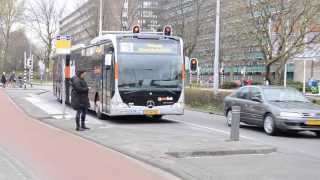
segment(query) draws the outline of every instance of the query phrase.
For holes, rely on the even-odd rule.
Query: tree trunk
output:
[[[283,68],[279,68],[276,73],[276,81],[275,79],[276,85],[282,86],[280,85],[283,85],[284,79],[284,69]]]
[[[269,82],[270,85],[274,84],[273,83],[273,81],[271,71],[271,64],[267,64],[266,67],[266,69],[265,80]]]

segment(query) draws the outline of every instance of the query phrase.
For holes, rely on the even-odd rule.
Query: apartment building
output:
[[[136,24],[140,25],[144,31],[156,31],[159,27],[156,14],[154,13],[158,8],[158,0],[103,0],[103,31],[126,31],[131,30],[132,26]],[[63,18],[60,22],[60,35],[71,35],[73,39],[73,44],[84,43],[88,43],[92,39],[98,35],[99,23],[99,12],[100,6],[99,0],[89,0],[67,16]]]

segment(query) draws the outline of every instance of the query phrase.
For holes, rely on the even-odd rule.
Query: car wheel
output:
[[[227,113],[227,118],[226,116],[227,122],[228,127],[231,127],[232,123],[232,112],[230,109]]]
[[[316,136],[319,137],[320,137],[320,131],[315,131]]]
[[[263,125],[265,133],[272,136],[276,135],[277,131],[277,130],[274,118],[271,114],[269,114],[265,117],[264,122],[264,127]]]

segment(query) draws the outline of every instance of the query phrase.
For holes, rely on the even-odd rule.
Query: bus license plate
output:
[[[320,120],[311,119],[307,121],[306,124],[309,125],[316,126],[320,126]]]
[[[147,115],[160,115],[160,110],[144,110],[144,114]]]

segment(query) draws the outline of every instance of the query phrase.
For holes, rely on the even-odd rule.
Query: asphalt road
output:
[[[98,120],[92,113],[88,118],[88,124],[92,129],[89,131],[79,134],[74,131],[74,112],[70,109],[67,110],[67,120],[61,120],[61,106],[55,99],[50,92],[39,90],[24,91],[18,90],[8,90],[7,92],[17,104],[23,108],[27,113],[49,124],[78,135],[100,144],[116,150],[140,160],[144,161],[168,171],[184,179],[197,180],[205,180],[220,179],[224,180],[233,179],[241,180],[258,179],[268,180],[299,179],[318,180],[320,176],[319,168],[320,160],[320,140],[312,133],[307,132],[298,134],[285,134],[275,137],[268,136],[264,134],[262,129],[250,126],[243,126],[241,129],[241,141],[237,144],[227,144],[226,141],[229,136],[229,128],[226,126],[225,117],[210,114],[186,110],[184,116],[167,116],[162,120],[157,122],[146,119],[127,119],[129,118]],[[168,156],[168,152],[186,152],[213,151],[218,148],[236,148],[249,145],[249,146],[256,145],[269,145],[278,148],[277,153],[256,155],[218,156],[219,157],[205,156],[180,158],[175,158]]]
[[[279,152],[290,153],[301,153],[308,156],[320,159],[320,151],[319,153],[320,145],[320,139],[316,137],[314,133],[310,132],[303,132],[298,134],[294,133],[281,133],[277,136],[269,136],[264,133],[262,129],[254,126],[242,125],[240,131],[242,139],[248,139],[263,143],[277,147]],[[211,131],[217,131],[222,133],[229,134],[230,128],[226,124],[225,117],[190,111],[186,111],[185,116],[181,117],[178,116],[173,118],[174,120],[179,121],[204,129]]]

